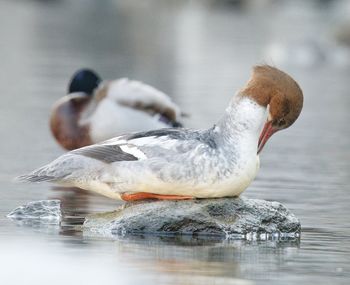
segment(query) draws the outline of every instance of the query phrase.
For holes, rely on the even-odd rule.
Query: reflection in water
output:
[[[255,277],[260,279],[264,279],[268,277],[268,270],[275,269],[283,260],[287,254],[291,257],[297,254],[298,242],[279,242],[275,241],[265,242],[230,241],[220,242],[213,239],[189,239],[182,237],[173,238],[141,237],[136,237],[132,238],[116,240],[114,243],[118,256],[122,256],[128,264],[143,268],[150,272],[164,274],[214,277],[218,276],[226,278],[235,277],[241,278],[245,276],[245,272],[250,271],[250,277]]]
[[[59,199],[61,202],[61,207],[63,215],[63,218],[61,222],[61,229],[60,234],[70,236],[72,235],[81,236],[81,232],[80,227],[83,223],[86,216],[89,214],[96,212],[101,212],[105,207],[109,205],[114,209],[118,207],[123,202],[119,201],[115,201],[101,196],[94,195],[93,193],[78,188],[68,187],[52,187],[53,192],[49,199]],[[99,202],[101,208],[93,209],[95,204]]]
[[[4,270],[9,278],[20,277],[18,272],[37,272],[38,267],[57,284],[59,280],[74,282],[74,277],[64,279],[64,273],[70,276],[87,274],[86,281],[108,284],[117,280],[124,284],[141,284],[133,279],[140,277],[145,284],[249,284],[256,281],[260,284],[311,283],[346,284],[350,276],[350,226],[349,213],[350,158],[349,65],[329,62],[336,59],[331,27],[341,19],[347,20],[347,1],[335,1],[320,5],[323,1],[232,1],[244,3],[241,7],[216,1],[133,1],[108,0],[104,1],[18,1],[0,0],[0,55],[1,59],[0,80],[1,101],[0,108],[0,186],[0,211],[1,267],[9,266],[17,271]],[[276,65],[274,53],[264,58],[266,50],[276,43],[285,55],[295,43],[305,43],[305,39],[317,44],[326,60],[309,65],[285,62],[280,65],[299,82],[305,93],[304,110],[295,125],[282,134],[278,134],[269,142],[261,156],[261,170],[256,180],[246,192],[247,197],[281,201],[300,219],[303,227],[300,244],[267,242],[257,243],[151,238],[104,240],[86,236],[76,229],[86,214],[108,211],[116,208],[119,202],[75,189],[61,189],[43,185],[12,184],[13,177],[39,166],[63,153],[51,137],[48,127],[48,118],[51,105],[66,92],[67,79],[79,67],[94,67],[104,78],[116,78],[126,76],[147,82],[172,95],[175,101],[192,115],[187,125],[191,127],[208,127],[220,117],[231,96],[245,81],[253,64],[265,62]],[[59,229],[40,228],[19,226],[4,218],[9,211],[29,201],[59,198],[67,217]],[[312,52],[301,48],[302,62],[314,61]],[[27,278],[27,283],[42,284],[45,277],[32,282]],[[86,260],[90,261],[86,267],[78,266]]]

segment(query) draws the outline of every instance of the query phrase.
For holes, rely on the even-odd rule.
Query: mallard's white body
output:
[[[94,98],[82,114],[79,122],[81,126],[89,125],[90,138],[93,143],[97,143],[125,133],[172,127],[173,121],[169,120],[162,120],[162,113],[169,109],[174,115],[174,122],[181,117],[181,112],[178,106],[164,93],[150,86],[138,81],[123,78],[116,80],[102,83],[100,87],[95,91]],[[102,98],[99,92],[105,92]],[[106,89],[102,91],[106,85],[108,85]]]

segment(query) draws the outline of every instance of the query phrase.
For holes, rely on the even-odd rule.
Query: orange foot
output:
[[[138,192],[140,193],[128,194],[121,194],[121,199],[125,201],[135,201],[147,199],[170,200],[186,200],[193,199],[193,197],[189,196],[170,195],[152,194],[154,193]]]

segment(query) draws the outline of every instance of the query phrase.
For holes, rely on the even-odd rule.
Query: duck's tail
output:
[[[58,180],[58,178],[53,176],[42,174],[37,170],[27,174],[21,175],[15,178],[15,182],[31,182],[35,183],[46,182],[54,182]]]
[[[48,182],[69,184],[69,183],[75,175],[76,171],[82,168],[81,163],[77,163],[78,160],[75,157],[75,156],[68,153],[58,158],[52,162],[31,172],[32,173],[22,175],[16,178],[15,181],[20,182]]]
[[[97,160],[93,158],[79,155],[71,152],[64,155],[58,158],[52,162],[30,173],[19,176],[15,180],[19,182],[35,182],[33,183],[48,182],[53,183],[68,187],[78,187],[87,190],[93,191],[114,199],[120,199],[120,195],[116,189],[112,189],[110,183],[101,182],[99,178],[100,172],[106,168],[106,163]]]
[[[71,186],[84,185],[89,188],[92,181],[98,180],[99,173],[105,168],[105,163],[92,158],[83,156],[72,152],[68,152],[50,163],[33,171],[31,173],[22,175],[16,178],[15,181],[22,182],[35,182],[33,183],[48,182],[58,184],[71,187]]]
[[[30,173],[21,175],[15,178],[15,182],[30,182],[34,183],[47,182],[58,182],[64,180],[65,175],[53,175],[49,173],[48,169],[48,165],[47,165],[37,169]]]

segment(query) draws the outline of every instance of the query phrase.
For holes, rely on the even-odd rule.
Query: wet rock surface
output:
[[[241,198],[223,198],[221,199],[207,199],[188,201],[145,201],[134,203],[127,203],[115,211],[111,212],[92,215],[86,218],[83,227],[84,231],[89,231],[96,234],[104,236],[113,236],[130,234],[175,235],[210,236],[217,236],[222,238],[241,239],[254,239],[258,240],[287,238],[298,238],[300,233],[300,222],[288,209],[278,202],[271,202],[260,200]]]
[[[62,218],[61,205],[60,200],[42,200],[40,201],[36,201],[30,202],[25,205],[18,207],[8,214],[7,217],[13,220],[33,224],[39,223],[46,224],[59,224]]]

